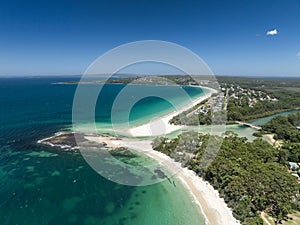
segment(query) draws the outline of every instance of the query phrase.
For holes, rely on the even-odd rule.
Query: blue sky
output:
[[[300,76],[300,48],[300,0],[197,0],[193,1],[189,0],[182,1],[176,0],[135,0],[131,1],[99,0],[38,0],[0,0],[0,75],[58,75],[81,74],[99,56],[114,47],[129,42],[141,40],[161,40],[174,42],[188,48],[200,56],[210,67],[218,75],[264,76]],[[267,35],[267,31],[275,29],[279,32],[275,35]]]

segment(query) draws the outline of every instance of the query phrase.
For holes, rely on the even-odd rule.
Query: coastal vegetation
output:
[[[242,121],[259,118],[275,114],[279,112],[293,110],[300,107],[300,95],[299,91],[300,85],[300,78],[253,78],[231,77],[221,76],[217,78],[222,88],[230,87],[231,90],[235,97],[229,100],[227,108],[228,112],[227,116],[229,121],[242,120]]]
[[[279,161],[283,164],[289,166],[289,162],[295,163],[295,168],[292,169],[295,170],[300,174],[299,168],[296,164],[300,164],[300,125],[300,113],[294,113],[287,116],[279,116],[274,118],[270,121],[261,127],[263,128],[259,132],[259,134],[265,134],[270,133],[274,134],[274,139],[282,142],[278,148],[279,154]]]
[[[300,113],[295,113],[287,116],[279,116],[274,118],[269,122],[262,126],[262,130],[266,133],[275,133],[274,138],[284,140],[293,143],[299,143],[300,141],[300,131],[299,133],[300,127]]]
[[[221,196],[232,210],[235,217],[245,225],[262,225],[263,221],[260,216],[261,211],[267,213],[273,217],[277,223],[288,219],[288,214],[294,209],[299,210],[300,205],[298,199],[299,187],[294,176],[289,173],[286,167],[279,162],[280,158],[280,151],[274,148],[262,139],[257,139],[252,142],[247,142],[247,138],[242,138],[231,132],[226,132],[223,141],[219,150],[214,159],[214,153],[206,152],[207,146],[215,142],[220,141],[221,137],[204,134],[200,134],[193,132],[186,132],[173,139],[158,138],[153,141],[153,148],[170,156],[209,182],[214,188],[218,190]]]
[[[287,79],[285,80],[273,78],[251,78],[229,77],[221,77],[217,76],[220,85],[221,91],[218,95],[224,99],[222,107],[218,107],[217,102],[221,103],[221,100],[213,99],[198,105],[191,110],[183,113],[173,118],[170,122],[176,125],[201,125],[203,124],[210,125],[212,122],[211,118],[220,114],[227,115],[227,124],[231,124],[237,121],[244,121],[252,119],[260,118],[282,112],[297,109],[300,107],[300,95],[299,91],[300,85],[300,80],[295,78]],[[215,113],[211,113],[213,109]],[[214,122],[216,125],[218,122]]]

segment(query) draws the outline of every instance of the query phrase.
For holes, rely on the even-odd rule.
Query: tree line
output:
[[[287,214],[294,209],[299,209],[299,200],[298,202],[299,187],[294,176],[289,173],[286,167],[279,162],[280,156],[280,152],[262,139],[258,139],[252,142],[248,142],[246,138],[238,136],[232,132],[226,132],[223,138],[218,136],[212,136],[208,134],[199,134],[195,132],[186,132],[173,139],[162,138],[158,138],[153,141],[153,148],[168,155],[178,161],[184,166],[194,171],[210,183],[214,188],[218,190],[221,196],[232,210],[235,217],[244,225],[262,225],[263,221],[260,217],[260,212],[264,211],[274,217],[279,222],[287,219]],[[218,152],[207,152],[208,146],[220,141],[223,141]]]

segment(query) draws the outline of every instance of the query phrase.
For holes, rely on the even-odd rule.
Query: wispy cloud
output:
[[[300,60],[300,52],[298,52],[299,53],[295,56]]]
[[[266,35],[267,33],[268,37],[269,35],[274,36],[272,35],[277,35],[278,33],[277,29],[273,29],[275,30],[271,30],[267,31]]]

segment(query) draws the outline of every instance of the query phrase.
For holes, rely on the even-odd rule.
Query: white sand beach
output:
[[[189,109],[198,104],[206,99],[208,99],[213,93],[217,93],[218,92],[214,89],[205,87],[204,90],[204,95],[190,102],[179,109],[159,118],[156,118],[149,122],[145,124],[131,128],[128,130],[124,130],[123,133],[127,135],[129,135],[133,137],[143,137],[156,136],[168,134],[182,128],[182,126],[180,126],[169,124],[169,121],[175,116]]]
[[[275,147],[280,147],[283,143],[283,141],[282,140],[278,140],[274,139],[274,134],[264,134],[263,137],[264,141],[265,140],[271,145]]]
[[[155,160],[173,174],[180,181],[190,194],[193,202],[198,208],[200,213],[206,218],[206,224],[215,225],[239,225],[240,223],[233,217],[231,209],[229,209],[223,199],[219,197],[218,192],[207,182],[198,176],[192,171],[181,167],[181,165],[163,153],[153,150],[151,144],[151,140],[144,140],[136,138],[118,138],[106,136],[102,137],[96,136],[94,137],[89,135],[85,137],[87,140],[100,143],[105,142],[108,147],[125,147],[136,151],[142,153]],[[169,120],[180,113],[187,110],[208,98],[217,91],[213,89],[209,89],[205,93],[205,95],[198,98],[191,103],[184,106],[177,111],[171,113],[147,123],[146,124],[134,127],[125,132],[126,136],[138,137],[151,136],[156,136],[170,133],[182,128],[182,126],[169,125]]]
[[[101,143],[104,142],[110,147],[125,147],[136,151],[142,153],[155,160],[159,163],[163,165],[169,170],[175,172],[175,177],[182,182],[183,185],[187,190],[190,194],[193,202],[198,208],[200,213],[205,216],[206,223],[212,225],[239,225],[240,223],[233,217],[231,209],[229,209],[223,199],[219,197],[218,192],[207,182],[198,176],[192,171],[186,168],[182,168],[179,163],[175,162],[174,160],[162,153],[156,151],[152,149],[151,142],[150,140],[145,140],[124,138],[117,140],[116,138],[112,137],[87,136],[86,139],[90,141]]]

